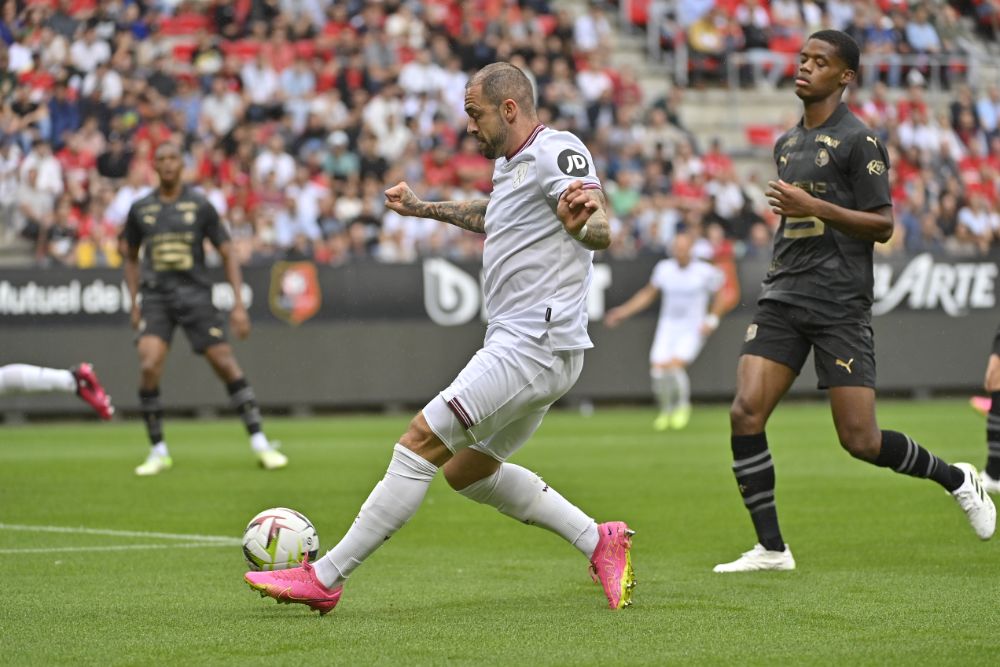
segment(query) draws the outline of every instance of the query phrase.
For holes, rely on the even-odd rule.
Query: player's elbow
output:
[[[894,223],[890,220],[883,224],[879,225],[875,232],[874,240],[879,243],[885,244],[892,238],[894,230]]]

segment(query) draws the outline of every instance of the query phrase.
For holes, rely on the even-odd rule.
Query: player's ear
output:
[[[848,68],[842,73],[840,82],[842,86],[846,87],[855,80],[856,76],[856,72],[853,70]]]
[[[512,99],[507,98],[501,105],[501,112],[504,118],[508,123],[513,122],[517,115],[518,108],[516,102]]]

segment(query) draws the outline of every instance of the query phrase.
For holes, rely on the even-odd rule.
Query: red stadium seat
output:
[[[185,63],[190,63],[197,48],[197,44],[193,42],[175,42],[172,47],[172,56],[175,61]]]
[[[752,146],[757,147],[772,147],[776,138],[777,132],[777,128],[771,125],[754,124],[752,125],[747,125],[745,129],[747,142]]]
[[[162,20],[159,26],[159,31],[162,36],[191,36],[195,35],[201,31],[206,31],[211,30],[212,26],[211,21],[208,15],[194,12],[189,12],[171,17],[167,17]]]

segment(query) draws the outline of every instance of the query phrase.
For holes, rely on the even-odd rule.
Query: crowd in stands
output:
[[[0,8],[0,244],[24,246],[39,266],[119,267],[118,236],[130,205],[157,183],[151,158],[157,146],[170,140],[184,147],[187,181],[203,191],[229,225],[238,255],[247,266],[280,259],[309,259],[332,266],[351,261],[407,262],[428,255],[475,261],[481,254],[483,237],[434,221],[400,217],[384,208],[382,191],[403,179],[425,200],[482,198],[490,192],[492,167],[465,132],[464,87],[470,73],[494,60],[509,60],[523,69],[536,87],[541,122],[574,132],[584,139],[593,155],[612,210],[614,238],[608,255],[623,258],[662,253],[680,224],[700,232],[699,252],[767,256],[776,221],[762,194],[771,169],[740,175],[726,146],[687,131],[680,118],[685,93],[678,85],[663,99],[647,99],[634,71],[610,67],[617,11],[597,1],[577,13],[552,7],[547,0],[381,0],[237,0],[231,1],[5,0]],[[898,232],[883,252],[920,251],[985,254],[999,235],[1000,87],[977,90],[956,83],[950,109],[927,104],[918,68],[895,75],[889,67],[881,84],[852,92],[850,102],[890,147]],[[690,36],[704,20],[739,33],[746,46],[757,27],[768,40],[777,34],[798,41],[816,25],[865,26],[870,11],[928,18],[932,31],[906,31],[909,46],[933,32],[945,49],[979,38],[944,29],[968,3],[939,6],[933,3],[760,0],[679,0],[676,21]],[[901,48],[902,42],[883,44],[867,32],[858,32],[866,51]],[[983,16],[997,2],[973,2]],[[901,97],[892,87],[908,83]]]

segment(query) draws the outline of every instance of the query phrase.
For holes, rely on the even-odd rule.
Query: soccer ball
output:
[[[319,538],[313,524],[302,514],[294,510],[279,507],[265,510],[259,513],[248,523],[243,538],[243,552],[251,570],[279,570],[298,566],[307,555],[310,562],[315,559],[319,548]]]

